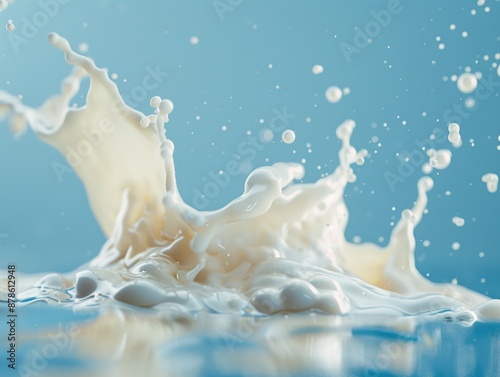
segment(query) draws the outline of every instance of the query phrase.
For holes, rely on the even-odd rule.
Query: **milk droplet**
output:
[[[465,220],[463,218],[456,216],[452,218],[452,223],[458,227],[460,227],[464,226],[465,222]]]
[[[158,108],[160,106],[161,102],[161,98],[159,96],[155,96],[151,98],[150,102],[150,106],[154,108]]]
[[[439,150],[437,151],[433,149],[429,149],[427,153],[429,157],[429,164],[432,168],[441,169],[439,170],[445,169],[450,165],[452,155],[450,150],[446,149]]]
[[[293,143],[295,140],[295,136],[296,138],[294,131],[287,129],[289,130],[285,130],[282,135],[282,139],[284,143],[289,144]]]
[[[272,141],[274,137],[274,133],[271,129],[265,128],[259,133],[259,137],[262,142],[267,143],[271,142]]]
[[[450,30],[452,30],[452,31],[456,29],[456,25],[455,24],[451,24],[450,26]]]
[[[8,20],[7,24],[6,25],[6,30],[10,32],[12,32],[16,29],[15,25],[14,25],[12,20]]]
[[[89,45],[87,43],[83,42],[78,45],[78,49],[81,53],[85,53],[88,52],[89,48]]]
[[[342,91],[339,87],[335,86],[332,86],[328,88],[325,93],[326,99],[331,103],[336,103],[340,101],[342,97]]]
[[[460,130],[460,126],[456,123],[451,123],[448,127],[449,132],[459,132]]]
[[[145,118],[142,118],[140,122],[140,126],[143,128],[147,128],[150,124],[150,119],[147,117],[143,117]]]
[[[159,112],[163,114],[170,114],[173,110],[174,107],[173,102],[167,99],[163,99],[160,104],[159,107]]]
[[[324,69],[322,65],[314,65],[312,68],[312,70],[313,74],[317,75],[323,73]]]
[[[498,187],[498,181],[499,179],[497,174],[492,173],[488,173],[482,176],[482,182],[486,183],[487,189],[490,193],[494,193],[497,191]]]
[[[449,136],[448,134],[448,139],[452,144],[455,148],[459,148],[462,144],[460,133],[459,134],[460,126],[456,123],[452,123],[448,126]]]
[[[476,104],[476,102],[474,98],[467,98],[465,101],[465,106],[470,109],[474,108]]]
[[[189,43],[192,45],[198,45],[199,43],[199,38],[196,36],[191,36],[189,40]]]
[[[454,251],[458,251],[459,250],[461,245],[460,244],[459,242],[455,242],[452,244],[452,248]]]
[[[457,83],[458,90],[459,89],[462,93],[467,94],[471,93],[476,89],[477,85],[477,77],[473,74],[468,72],[464,72],[466,73],[462,73],[458,78]]]
[[[430,174],[432,172],[433,168],[429,163],[424,163],[422,166],[422,172],[425,174]]]
[[[0,12],[4,10],[9,6],[9,2],[6,0],[0,0]]]

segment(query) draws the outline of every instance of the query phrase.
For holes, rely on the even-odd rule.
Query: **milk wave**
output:
[[[348,211],[343,199],[345,186],[357,180],[350,165],[363,163],[367,153],[352,146],[349,141],[356,122],[348,119],[338,127],[336,134],[342,145],[339,154],[339,165],[332,174],[312,184],[296,184],[304,175],[304,166],[294,163],[280,163],[256,169],[248,176],[242,195],[217,211],[198,211],[185,203],[177,188],[173,155],[175,146],[164,134],[174,104],[155,96],[151,102],[156,112],[147,116],[124,103],[114,82],[90,59],[75,53],[65,39],[52,32],[49,42],[65,53],[67,62],[74,66],[73,72],[62,82],[61,93],[48,98],[39,108],[27,107],[16,97],[0,91],[0,112],[10,115],[12,131],[21,135],[29,126],[40,139],[60,151],[67,159],[84,184],[92,211],[108,239],[96,258],[72,273],[24,279],[27,285],[19,298],[25,302],[41,299],[71,305],[89,306],[108,301],[117,301],[134,306],[188,312],[204,310],[215,313],[268,314],[314,310],[323,313],[341,315],[374,314],[442,316],[469,324],[477,320],[500,320],[500,302],[456,285],[431,283],[417,271],[414,260],[415,240],[413,232],[422,218],[433,183],[431,177],[422,177],[418,183],[418,193],[414,208],[405,210],[393,231],[387,248],[369,243],[353,244],[346,241],[344,233],[348,220]],[[91,79],[85,106],[75,108],[69,105],[86,76]]]

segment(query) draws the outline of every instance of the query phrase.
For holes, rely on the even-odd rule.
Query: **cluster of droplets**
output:
[[[150,106],[155,109],[155,113],[147,116],[141,119],[140,124],[141,127],[146,128],[152,126],[158,127],[169,121],[168,115],[173,111],[174,105],[170,100],[166,99],[162,99],[158,96],[156,96],[151,98],[150,102]]]
[[[448,134],[448,139],[452,145],[456,148],[459,148],[462,144],[462,140],[460,134],[460,126],[456,123],[452,123],[448,126],[449,136]]]
[[[499,178],[497,174],[492,173],[488,173],[482,176],[482,182],[486,184],[487,189],[490,193],[494,193],[497,191]]]
[[[450,150],[446,149],[438,150],[430,149],[426,152],[429,158],[429,162],[424,164],[422,167],[422,171],[426,174],[430,174],[433,169],[437,169],[441,170],[445,169],[450,165],[451,161],[452,154]]]

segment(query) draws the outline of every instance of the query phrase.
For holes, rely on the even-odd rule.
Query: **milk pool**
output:
[[[414,235],[416,225],[425,222],[429,199],[437,180],[448,171],[462,151],[467,120],[448,117],[450,123],[432,129],[424,143],[426,162],[416,163],[414,151],[399,154],[403,164],[379,177],[393,190],[414,174],[413,198],[397,213],[386,246],[346,239],[349,216],[345,198],[349,185],[357,185],[366,165],[379,151],[362,149],[353,140],[360,126],[350,116],[338,122],[329,138],[331,155],[338,153],[338,163],[334,163],[316,179],[307,180],[307,157],[292,163],[269,162],[252,171],[249,159],[235,165],[247,176],[242,195],[228,198],[219,210],[195,207],[211,206],[234,170],[229,164],[195,192],[191,205],[177,182],[190,171],[174,166],[178,152],[170,135],[179,106],[158,92],[151,93],[149,104],[142,112],[135,108],[138,94],[153,86],[151,77],[168,77],[157,67],[148,66],[141,85],[132,89],[133,98],[121,93],[112,73],[72,50],[67,40],[52,32],[47,39],[75,68],[39,107],[29,107],[27,99],[0,91],[1,106],[16,137],[31,129],[42,141],[58,150],[66,161],[49,164],[58,181],[69,171],[81,179],[94,217],[107,240],[97,255],[71,273],[27,274],[16,269],[17,325],[16,372],[22,375],[94,374],[103,375],[384,375],[496,375],[498,371],[498,337],[499,301],[453,282],[433,282],[416,268],[415,253],[420,245]],[[259,121],[260,141],[247,132],[248,138],[236,148],[240,155],[251,155],[281,142],[294,148],[300,141],[300,133],[291,122],[295,115],[274,107],[269,123]],[[352,95],[350,88],[324,85],[324,104],[339,106]],[[484,166],[478,178],[485,196],[495,194],[495,171]],[[470,80],[450,77],[447,81],[459,81],[453,90],[468,93],[482,88]],[[450,224],[465,228],[470,221],[450,216]],[[188,44],[201,47],[204,40],[192,35]],[[396,16],[393,8],[369,14]],[[463,246],[456,240],[450,248],[457,253]],[[325,71],[313,66],[311,74],[321,76]],[[476,76],[490,75],[493,65]],[[289,129],[275,127],[278,119]],[[489,100],[479,93],[474,101]],[[266,70],[278,68],[269,63]]]

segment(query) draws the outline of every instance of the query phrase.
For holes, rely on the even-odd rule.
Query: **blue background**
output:
[[[289,124],[298,137],[293,145],[282,144],[280,134],[250,161],[253,167],[281,161],[298,161],[307,158],[305,182],[313,182],[336,167],[339,144],[335,137],[336,126],[348,117],[358,122],[352,141],[357,148],[367,148],[371,155],[364,166],[355,168],[359,180],[347,188],[346,199],[351,218],[346,237],[360,236],[362,240],[385,244],[402,210],[411,206],[416,197],[416,182],[422,174],[419,168],[391,191],[383,172],[397,172],[400,161],[396,154],[418,150],[414,141],[426,139],[434,128],[447,129],[445,112],[469,98],[443,77],[462,73],[467,65],[500,82],[493,65],[495,53],[500,52],[500,3],[487,0],[488,14],[473,1],[401,1],[402,10],[373,38],[372,43],[346,59],[340,47],[342,43],[353,44],[357,26],[363,31],[373,17],[372,11],[387,9],[387,1],[336,1],[244,0],[219,17],[212,1],[151,1],[98,2],[68,1],[15,51],[4,27],[0,33],[0,89],[23,95],[23,102],[34,107],[59,89],[61,79],[71,71],[60,52],[46,42],[48,32],[55,31],[67,38],[75,49],[81,41],[90,44],[88,55],[112,73],[118,73],[117,85],[122,93],[130,95],[147,73],[147,67],[158,67],[170,75],[138,105],[138,110],[150,114],[149,98],[155,95],[171,99],[176,105],[166,132],[176,145],[175,159],[180,190],[186,202],[193,203],[195,189],[203,190],[211,180],[209,172],[218,173],[237,152],[237,146],[248,139],[247,130],[257,136],[274,115],[273,109],[283,110],[296,116]],[[453,150],[452,166],[438,174],[432,173],[436,185],[430,193],[429,212],[417,230],[417,268],[436,282],[448,282],[455,278],[461,284],[500,299],[500,235],[499,228],[500,192],[490,195],[480,177],[487,172],[499,173],[500,102],[497,89],[460,120],[463,148],[455,149],[447,142],[440,146]],[[66,163],[56,151],[38,141],[31,131],[15,142],[5,122],[0,123],[0,269],[13,262],[24,272],[73,270],[96,254],[105,240],[88,207],[82,185],[74,173],[67,173],[59,180],[53,169],[53,162]],[[23,26],[42,9],[39,2],[17,2],[0,14],[0,26],[12,19],[17,28],[13,33],[23,37]],[[241,193],[246,174],[235,175],[205,209],[219,208]],[[330,86],[349,87],[352,93],[334,105],[326,101],[324,91]],[[452,216],[465,217],[466,225],[460,229],[451,223]],[[321,63],[326,70],[320,75],[312,75],[311,67]],[[461,243],[460,251],[452,251],[451,244],[456,241]],[[199,37],[199,45],[188,43],[192,35]],[[437,35],[446,46],[444,50],[438,50]],[[380,148],[371,139],[375,136],[383,143]],[[431,246],[423,247],[422,240],[431,240]],[[448,26],[453,23],[458,27],[452,32]]]

